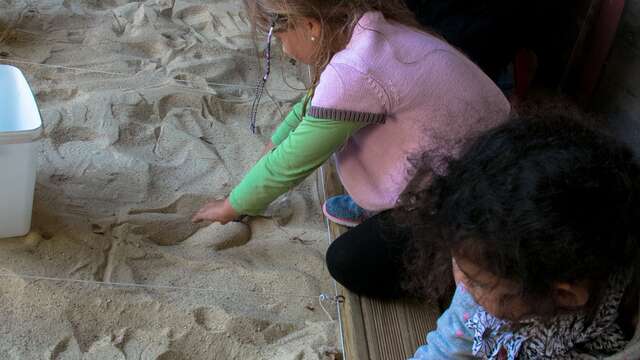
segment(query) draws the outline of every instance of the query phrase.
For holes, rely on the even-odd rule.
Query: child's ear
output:
[[[558,306],[568,308],[580,308],[587,304],[589,297],[589,292],[586,286],[563,282],[554,284],[553,292],[554,300]]]
[[[321,34],[322,26],[320,21],[314,18],[309,17],[305,17],[304,20],[304,24],[307,29],[309,33],[312,37],[319,38]]]

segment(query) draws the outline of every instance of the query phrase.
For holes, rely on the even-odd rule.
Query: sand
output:
[[[258,158],[268,137],[304,87],[300,69],[278,58],[259,112],[259,135],[249,133],[247,116],[260,68],[241,1],[152,0],[135,2],[124,0],[0,0],[0,59],[23,69],[36,95],[44,121],[34,207],[33,230],[26,238],[0,239],[0,359],[332,359],[337,349],[337,325],[319,307],[317,297],[334,289],[322,259],[327,246],[314,177],[281,199],[266,217],[239,223],[195,227],[188,219],[206,200],[224,197]],[[142,285],[147,287],[100,285],[95,282]],[[332,304],[325,305],[335,320]]]

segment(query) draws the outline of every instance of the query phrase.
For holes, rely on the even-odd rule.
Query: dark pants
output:
[[[381,298],[396,298],[408,295],[402,288],[401,284],[405,276],[405,269],[402,258],[410,237],[409,232],[401,230],[393,225],[388,212],[384,212],[366,220],[366,221],[337,238],[330,246],[326,255],[327,266],[332,277],[344,287],[360,295]]]

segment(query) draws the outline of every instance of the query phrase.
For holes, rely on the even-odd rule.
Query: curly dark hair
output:
[[[639,272],[640,169],[628,148],[607,135],[568,118],[548,117],[514,119],[480,136],[467,147],[460,158],[450,162],[447,175],[434,178],[431,187],[422,191],[405,191],[393,218],[412,229],[413,239],[406,260],[410,273],[408,286],[431,299],[441,296],[452,285],[451,254],[468,259],[501,279],[508,279],[518,284],[523,298],[533,305],[544,315],[556,311],[551,295],[554,283],[587,281],[596,302],[611,274],[625,270]]]

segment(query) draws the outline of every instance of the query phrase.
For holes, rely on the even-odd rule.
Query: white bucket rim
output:
[[[34,121],[30,121],[23,126],[12,128],[10,127],[0,131],[0,145],[25,143],[37,141],[42,135],[43,122],[41,113],[32,90],[21,69],[15,66],[8,64],[0,64],[0,70],[4,74],[9,77],[11,83],[15,84],[16,88],[20,93],[22,98],[26,99],[26,111],[34,116]],[[4,93],[5,88],[0,93]]]
[[[4,132],[0,132],[0,145],[17,144],[27,143],[32,142],[38,141],[42,136],[42,126],[38,126],[37,128],[29,130],[17,131]]]

